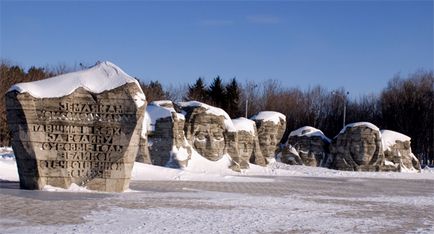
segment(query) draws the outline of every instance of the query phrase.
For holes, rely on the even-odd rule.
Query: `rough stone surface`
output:
[[[241,117],[233,120],[232,121],[237,132],[238,137],[236,146],[238,147],[238,155],[231,156],[238,170],[245,169],[249,169],[249,163],[254,163],[262,166],[266,165],[265,159],[262,155],[259,145],[258,135],[255,122],[246,118]]]
[[[275,160],[276,152],[278,149],[278,145],[283,136],[286,126],[286,121],[280,117],[277,123],[273,121],[267,121],[259,119],[254,119],[257,128],[258,134],[259,145],[261,150],[262,155],[266,160],[267,163],[271,162]]]
[[[154,128],[148,132],[149,150],[152,164],[161,166],[165,166],[177,168],[188,166],[188,161],[191,157],[191,147],[186,140],[184,132],[185,118],[175,111],[173,103],[169,101],[160,101],[158,102],[152,102],[147,108],[151,107],[161,111],[167,111],[171,114],[169,116],[156,119]],[[178,154],[181,149],[182,153]],[[188,157],[184,157],[187,153]]]
[[[384,170],[384,157],[380,131],[369,126],[361,124],[362,125],[347,125],[345,129],[337,136],[333,140],[330,146],[330,151],[333,156],[331,166],[333,169],[353,171],[380,171]]]
[[[231,149],[233,151],[232,154],[236,154],[236,148],[234,144],[236,144],[236,134],[229,134],[225,126],[225,120],[224,116],[216,115],[207,112],[207,108],[200,106],[189,106],[181,108],[186,112],[185,119],[185,125],[184,130],[188,141],[198,153],[209,160],[214,161],[221,159],[228,149],[230,144],[232,144]],[[227,143],[228,147],[225,147]]]
[[[318,136],[290,136],[283,150],[281,160],[282,162],[293,165],[301,165],[312,166],[316,167],[319,166],[323,167],[327,165],[329,143],[322,138]],[[289,148],[292,147],[295,149],[295,152]]]
[[[138,107],[133,99],[138,93],[143,93],[136,83],[128,83],[117,88],[96,94],[79,88],[69,95],[58,98],[35,98],[27,93],[20,93],[13,91],[6,93],[6,101],[8,122],[13,135],[12,146],[16,156],[21,188],[28,189],[41,189],[46,185],[67,188],[73,183],[89,188],[87,189],[114,192],[121,192],[128,188],[132,169],[138,150],[144,110],[146,103]]]
[[[281,161],[288,164],[295,165],[317,166],[326,167],[328,159],[329,152],[328,148],[330,143],[328,138],[319,130],[311,127],[306,126],[296,130],[290,133],[289,137],[283,149],[281,157]]]
[[[148,164],[152,164],[151,158],[149,150],[148,137],[146,132],[145,136],[141,136],[139,142],[139,147],[135,162],[136,161],[137,162]]]
[[[389,171],[408,172],[416,171],[419,172],[421,171],[421,166],[419,161],[416,156],[412,152],[411,147],[411,143],[410,138],[406,139],[394,139],[394,144],[388,146],[383,149],[385,157],[386,162],[385,169]],[[385,131],[394,132],[389,130],[382,130],[382,134]]]
[[[247,119],[251,125],[253,132],[247,131],[237,131],[233,123],[228,116],[223,110],[196,101],[174,104],[169,101],[158,101],[149,104],[147,113],[151,118],[148,134],[150,160],[153,165],[176,167],[186,167],[192,155],[192,148],[205,158],[212,161],[217,161],[222,158],[224,154],[228,154],[231,158],[233,164],[229,167],[236,171],[249,168],[249,162],[261,165],[267,165],[259,146],[259,142],[255,122]],[[182,114],[177,112],[182,109]]]

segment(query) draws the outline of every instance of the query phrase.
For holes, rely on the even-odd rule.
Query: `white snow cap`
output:
[[[348,128],[360,126],[364,126],[370,128],[379,132],[380,132],[379,128],[375,125],[369,122],[354,122],[356,123],[347,124],[340,132],[340,133],[344,133],[346,130]]]
[[[255,134],[255,122],[249,119],[243,118],[245,117],[239,117],[241,118],[233,119],[232,121],[234,126],[237,131],[244,131],[252,133],[250,134]]]
[[[157,105],[160,106],[173,106],[173,102],[170,100],[159,100],[151,102],[151,104]]]
[[[38,81],[15,84],[7,91],[17,91],[21,93],[26,92],[36,98],[47,98],[60,97],[68,95],[78,88],[81,87],[90,92],[96,93],[100,93],[104,91],[113,89],[128,83],[135,83],[139,86],[137,80],[127,74],[122,69],[110,62],[107,61],[98,63],[94,66],[88,69],[65,74]],[[140,103],[144,104],[145,96],[142,91],[134,97],[138,106],[141,106]]]
[[[280,118],[281,119],[286,121],[286,116],[281,113],[273,111],[262,111],[255,115],[250,118],[250,119],[255,120],[271,121],[276,124],[277,124],[280,122]]]
[[[180,102],[176,103],[181,107],[183,108],[190,107],[202,107],[206,109],[206,113],[211,114],[218,116],[223,116],[225,120],[224,121],[226,130],[230,132],[236,132],[236,129],[233,124],[231,119],[227,113],[222,109],[217,107],[211,106],[207,104],[197,101],[190,101],[186,102]]]
[[[306,137],[318,136],[327,141],[330,142],[330,139],[326,137],[322,131],[313,127],[308,126],[304,126],[291,132],[289,135],[289,137],[294,136],[308,136]]]
[[[146,109],[146,113],[148,117],[146,120],[147,122],[147,129],[151,131],[155,131],[155,125],[157,120],[163,118],[172,117],[172,113],[176,113],[176,114],[179,119],[185,119],[184,115],[181,114],[176,112],[174,108],[162,106],[163,105],[173,104],[171,103],[173,102],[166,100],[162,101],[154,101],[149,104]]]
[[[381,130],[382,140],[383,150],[386,150],[390,148],[388,147],[395,145],[397,140],[402,142],[409,141],[411,140],[411,138],[405,135],[394,131],[388,130]]]

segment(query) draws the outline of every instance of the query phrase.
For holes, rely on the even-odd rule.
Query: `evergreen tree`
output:
[[[158,100],[165,100],[166,98],[166,93],[165,93],[161,84],[159,81],[152,81],[147,84],[145,83],[139,82],[141,87],[143,91],[146,96],[147,101],[150,102]]]
[[[204,82],[202,78],[200,76],[196,81],[194,85],[188,86],[188,91],[185,97],[183,98],[187,101],[191,101],[194,100],[202,102],[206,102],[207,100],[207,90]]]
[[[238,83],[234,77],[230,82],[231,83],[227,84],[225,88],[226,92],[226,101],[227,105],[226,110],[228,114],[229,114],[231,118],[235,118],[239,116],[240,116],[240,89]]]
[[[207,92],[209,96],[211,104],[215,106],[219,107],[223,109],[226,109],[227,105],[226,100],[226,94],[225,89],[223,85],[222,80],[219,76],[217,76],[210,85],[208,90]]]

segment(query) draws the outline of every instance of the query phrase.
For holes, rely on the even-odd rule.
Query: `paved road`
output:
[[[20,233],[24,232],[41,233],[60,232],[64,233],[111,232],[146,233],[150,232],[161,233],[182,232],[199,233],[203,232],[216,233],[267,233],[308,232],[329,233],[380,232],[389,233],[434,233],[434,180],[418,180],[339,178],[276,177],[276,182],[265,183],[166,181],[132,181],[130,188],[136,191],[119,194],[101,193],[69,193],[20,190],[17,183],[0,181],[0,233]],[[103,220],[97,217],[108,217]]]

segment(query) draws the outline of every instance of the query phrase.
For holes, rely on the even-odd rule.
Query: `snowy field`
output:
[[[120,194],[95,192],[76,186],[66,190],[47,186],[44,191],[20,190],[14,156],[10,148],[0,148],[0,233],[289,233],[434,233],[434,171],[426,169],[419,173],[345,172],[319,168],[286,165],[277,162],[265,168],[251,165],[251,169],[238,173],[225,168],[227,163],[225,159],[211,165],[199,158],[193,159],[191,165],[184,170],[171,169],[137,163],[134,165],[133,176],[129,191]]]

